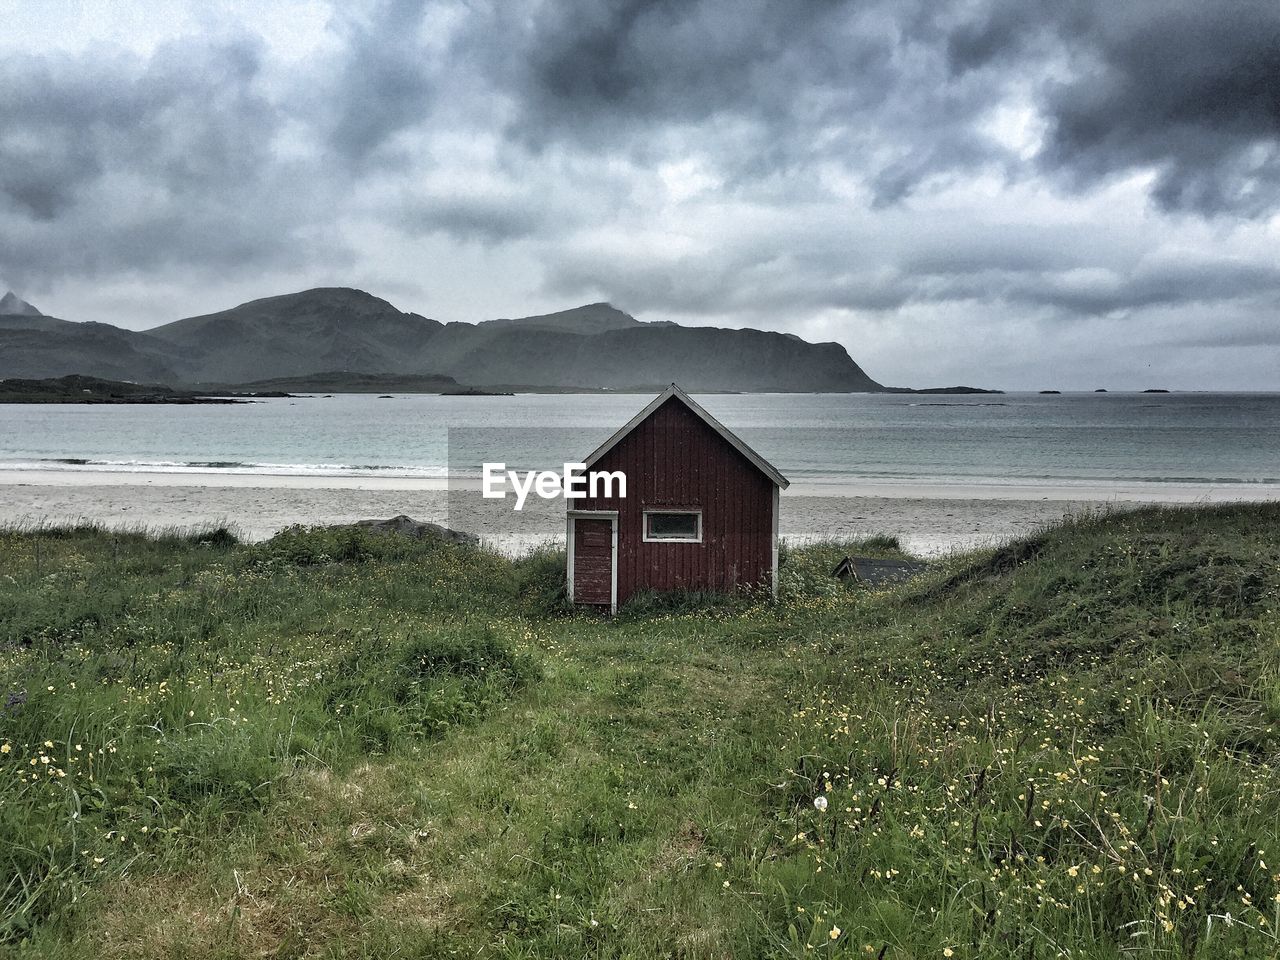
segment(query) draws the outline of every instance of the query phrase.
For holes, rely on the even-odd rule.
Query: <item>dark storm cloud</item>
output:
[[[390,0],[377,4],[370,14],[344,10],[336,26],[344,44],[331,76],[321,86],[326,106],[334,112],[328,120],[328,142],[342,156],[357,163],[365,161],[396,134],[421,123],[428,115],[434,87],[431,58],[424,52],[421,34],[425,0]]]
[[[0,259],[9,280],[147,270],[178,262],[213,271],[252,264],[295,263],[314,251],[307,238],[314,209],[291,202],[290,194],[313,178],[275,155],[275,139],[286,117],[258,88],[265,50],[258,39],[240,36],[215,42],[193,40],[164,44],[148,59],[96,47],[79,56],[14,54],[0,59]]]
[[[696,122],[729,110],[763,121],[783,119],[812,107],[796,100],[795,93],[830,80],[830,91],[847,103],[868,102],[887,85],[894,36],[886,29],[859,31],[855,5],[812,1],[785,5],[762,2],[729,3],[718,0],[625,0],[615,3],[543,4],[526,37],[527,59],[515,76],[529,82],[529,126],[577,133],[585,126],[602,123],[614,126],[637,122]],[[859,86],[846,82],[857,75],[869,82]]]
[[[653,163],[674,150],[709,153],[733,185],[771,177],[805,175],[805,166],[826,158],[864,169],[876,203],[888,204],[905,198],[921,180],[942,170],[962,170],[1005,159],[1005,149],[971,127],[970,120],[989,105],[993,91],[989,77],[948,78],[946,59],[928,45],[926,4],[813,0],[784,4],[762,0],[626,0],[608,3],[578,1],[552,4],[500,4],[473,20],[454,50],[517,108],[508,128],[512,137],[536,150],[557,143],[602,153],[623,153]]]
[[[1091,46],[1101,68],[1051,91],[1047,101],[1055,125],[1044,159],[1083,177],[1150,164],[1160,171],[1153,195],[1164,208],[1254,215],[1276,208],[1280,195],[1280,3],[1234,0],[1222,4],[1184,3],[1166,6],[1157,17],[1143,17],[1123,4],[1101,9]]]
[[[86,56],[51,58],[22,55],[0,58],[0,191],[18,210],[48,221],[75,201],[82,190],[114,169],[123,169],[177,194],[214,189],[235,178],[254,177],[269,158],[264,150],[276,121],[274,110],[252,90],[263,51],[254,40],[240,39],[213,46],[168,45],[143,65],[131,57],[94,52]]]
[[[1040,103],[1050,127],[1040,158],[1043,168],[1062,173],[1075,188],[1083,189],[1102,178],[1138,169],[1153,169],[1158,174],[1151,195],[1162,208],[1208,214],[1228,213],[1250,217],[1273,212],[1280,204],[1280,5],[1272,0],[1232,0],[1222,3],[1181,0],[1142,2],[1000,0],[983,8],[951,33],[947,51],[958,74],[997,62],[1013,69],[1027,69],[1035,52],[1058,47],[1072,64],[1068,78],[1043,82]]]
[[[411,233],[444,234],[465,241],[475,241],[490,244],[522,238],[534,234],[544,221],[544,214],[538,204],[527,198],[446,196],[408,198],[399,203],[393,218],[397,225]]]
[[[521,105],[513,130],[533,145],[566,140],[598,149],[660,149],[671,128],[696,125],[712,141],[720,134],[712,123],[744,125],[719,159],[740,175],[765,174],[815,156],[840,156],[861,169],[879,205],[901,201],[927,178],[994,165],[1012,168],[1008,154],[974,127],[1013,82],[1029,85],[1049,126],[1038,164],[1082,191],[1103,178],[1143,168],[1158,171],[1152,198],[1165,209],[1258,216],[1280,206],[1280,7],[1272,0],[1110,2],[1106,0],[1003,0],[974,4],[806,2],[787,4],[717,0],[621,0],[499,6],[458,49],[464,56],[481,58],[487,76]]]

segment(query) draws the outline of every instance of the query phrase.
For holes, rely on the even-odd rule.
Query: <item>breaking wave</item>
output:
[[[0,462],[0,470],[19,471],[41,470],[86,472],[141,473],[219,473],[280,476],[365,476],[374,475],[390,477],[436,479],[445,478],[448,472],[444,466],[318,463],[282,463],[227,460],[204,460],[182,461],[177,460],[99,459],[68,457],[4,462]]]

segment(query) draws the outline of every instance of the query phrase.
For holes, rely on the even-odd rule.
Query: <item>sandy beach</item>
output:
[[[307,477],[234,474],[35,470],[0,472],[0,523],[40,524],[90,521],[117,527],[187,527],[226,523],[249,539],[262,539],[291,524],[335,524],[405,514],[477,533],[485,541],[509,552],[563,539],[563,503],[531,500],[522,514],[514,515],[508,502],[480,502],[472,485],[447,491],[444,482],[394,477]],[[795,483],[783,494],[780,533],[791,541],[889,534],[898,536],[906,550],[925,556],[1007,540],[1064,516],[1089,509],[1124,508],[1146,503],[1193,503],[1280,499],[1280,485],[1114,484],[943,484],[875,481],[862,484]]]

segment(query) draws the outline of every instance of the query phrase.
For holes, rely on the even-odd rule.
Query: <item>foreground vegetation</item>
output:
[[[0,532],[0,951],[54,957],[425,957],[469,955],[524,957],[1280,957],[1280,678],[1280,506],[1142,511],[1079,519],[1002,549],[952,558],[911,583],[871,592],[826,576],[847,545],[821,545],[787,552],[781,599],[643,598],[610,622],[564,611],[557,597],[562,557],[545,552],[514,562],[481,551],[347,531],[290,530],[263,544],[243,545],[221,530],[194,536],[117,535],[91,529]],[[892,540],[858,548],[892,554]]]

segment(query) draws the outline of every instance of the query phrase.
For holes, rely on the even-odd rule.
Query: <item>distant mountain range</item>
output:
[[[143,331],[129,331],[108,324],[70,321],[46,316],[11,293],[0,300],[0,378],[46,378],[77,374],[110,379],[193,387],[257,383],[287,379],[299,390],[309,379],[345,375],[389,391],[398,376],[410,383],[450,382],[474,388],[555,390],[652,388],[674,381],[693,391],[804,392],[876,392],[889,390],[866,375],[839,343],[809,343],[793,335],[749,329],[728,329],[642,322],[604,302],[550,314],[477,323],[445,323],[400,310],[384,300],[352,288],[321,288],[249,302],[225,311],[179,320]]]

